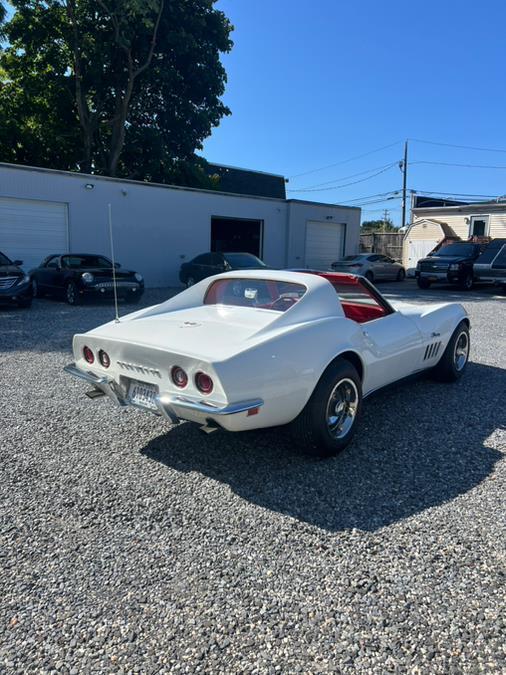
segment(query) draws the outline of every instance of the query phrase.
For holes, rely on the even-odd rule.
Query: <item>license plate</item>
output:
[[[157,410],[156,397],[158,394],[158,387],[155,385],[135,380],[131,380],[129,387],[128,396],[129,401],[136,405],[138,405],[150,409]]]

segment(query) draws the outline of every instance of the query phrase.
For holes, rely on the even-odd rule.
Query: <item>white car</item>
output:
[[[310,451],[324,456],[335,454],[348,444],[355,430],[364,397],[385,386],[422,371],[431,370],[438,379],[449,381],[458,379],[464,371],[469,355],[469,319],[461,304],[390,305],[365,278],[349,274],[256,270],[221,274],[202,281],[161,304],[131,314],[73,338],[74,363],[64,369],[91,384],[90,398],[106,395],[120,406],[132,406],[160,415],[175,424],[183,419],[198,423],[207,431],[217,428],[239,431],[292,424],[297,438]]]

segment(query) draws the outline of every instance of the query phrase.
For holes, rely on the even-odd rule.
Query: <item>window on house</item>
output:
[[[470,220],[470,227],[469,236],[488,236],[488,226],[489,216],[472,216]]]

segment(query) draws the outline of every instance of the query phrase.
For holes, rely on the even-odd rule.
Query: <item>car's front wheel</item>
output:
[[[417,280],[417,284],[420,289],[426,289],[430,288],[431,284],[431,282],[427,279],[422,277],[418,277]]]
[[[35,278],[32,281],[32,294],[34,298],[42,298],[44,294],[43,293],[40,288]]]
[[[436,380],[447,382],[453,382],[459,379],[463,374],[468,362],[470,349],[470,341],[469,328],[466,321],[462,321],[457,327],[452,335],[444,352],[440,360],[433,370],[433,374]]]
[[[334,456],[346,447],[352,439],[361,410],[362,398],[361,382],[358,372],[350,362],[342,358],[338,358],[327,369],[322,376],[306,406],[292,424],[292,431],[297,442],[310,454],[322,457]]]
[[[468,291],[472,289],[474,284],[473,273],[469,272],[460,280],[459,285],[462,290]]]
[[[74,306],[79,304],[80,300],[79,292],[75,283],[71,281],[67,284],[66,289],[66,299],[69,305],[73,305]]]

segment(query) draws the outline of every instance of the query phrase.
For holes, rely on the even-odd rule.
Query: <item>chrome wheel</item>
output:
[[[75,289],[74,285],[71,283],[67,285],[66,295],[68,303],[72,305],[75,303],[76,296],[75,293]]]
[[[195,281],[193,277],[188,277],[186,284],[187,288],[191,287],[192,286],[195,284]]]
[[[461,371],[463,369],[467,362],[469,354],[469,339],[467,331],[462,331],[458,336],[455,343],[454,356],[454,361],[455,367],[457,371]]]
[[[327,404],[326,411],[326,419],[327,429],[332,438],[337,439],[341,439],[347,435],[354,423],[358,409],[359,401],[359,396],[356,384],[349,377],[341,380],[337,383],[332,391]]]

